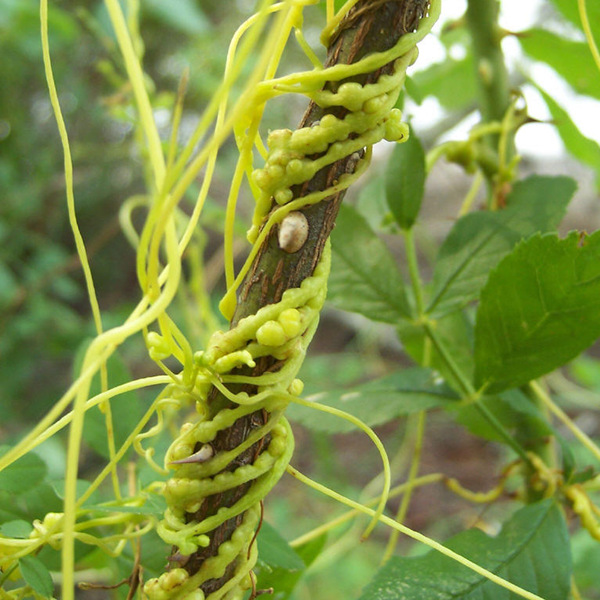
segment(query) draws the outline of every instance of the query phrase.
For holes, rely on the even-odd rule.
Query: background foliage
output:
[[[533,120],[550,119],[570,158],[551,175],[529,175],[541,166],[533,155],[524,157],[518,183],[516,165],[489,154],[489,138],[470,128],[480,113],[474,55],[464,19],[437,28],[441,59],[413,73],[403,100],[408,115],[414,116],[412,141],[382,155],[340,215],[333,239],[334,262],[327,310],[314,349],[303,370],[307,397],[347,410],[378,430],[394,460],[396,481],[405,481],[415,463],[420,473],[443,473],[478,491],[492,488],[515,457],[515,446],[544,458],[551,474],[525,462],[524,474],[509,476],[499,501],[484,509],[442,488],[415,487],[406,522],[546,600],[567,598],[572,573],[584,598],[600,598],[597,511],[568,539],[580,516],[570,491],[584,485],[589,502],[597,502],[598,461],[550,411],[528,381],[546,374],[548,390],[592,440],[599,436],[600,369],[594,348],[582,356],[598,337],[598,234],[555,237],[576,189],[571,170],[600,177],[600,146],[557,98],[551,81],[538,75],[543,62],[576,97],[600,100],[600,76],[582,32],[575,4],[569,0],[543,2],[537,25],[518,32],[519,55],[509,62],[511,85],[522,85],[537,114],[517,100],[508,133],[543,126]],[[33,0],[11,0],[0,5],[0,54],[3,58],[0,115],[0,395],[2,443],[11,444],[52,406],[71,378],[94,331],[64,202],[63,159],[43,77],[37,3]],[[134,254],[120,230],[118,213],[122,200],[143,192],[147,178],[133,96],[102,2],[78,3],[65,0],[50,6],[50,40],[57,81],[73,147],[78,218],[91,260],[106,326],[120,321],[137,297]],[[499,588],[443,557],[401,539],[399,555],[377,570],[389,534],[381,528],[363,545],[355,544],[362,522],[290,547],[286,542],[342,513],[342,509],[285,479],[267,507],[267,523],[260,535],[260,585],[275,585],[282,598],[337,597],[374,598],[500,598]],[[183,139],[221,80],[227,45],[234,29],[253,9],[248,2],[143,1],[126,3],[132,23],[138,18],[154,115],[166,140],[180,77],[189,69]],[[345,422],[295,406],[289,411],[298,437],[295,464],[350,497],[374,497],[379,469],[374,451]],[[33,520],[60,509],[66,439],[58,436],[0,473],[0,534],[26,539]],[[189,338],[200,348],[220,319],[214,307],[223,291],[221,241],[225,195],[236,148],[231,142],[218,169],[201,235],[208,300],[190,288],[175,309]],[[116,560],[82,545],[77,552],[83,580],[106,584],[128,576],[134,555],[130,546]],[[109,365],[110,386],[155,373],[142,342],[128,342]],[[108,455],[104,420],[98,410],[86,416],[86,450],[81,459],[81,486]],[[25,581],[42,596],[55,593],[48,573],[60,567],[57,549],[46,548],[36,557],[23,557],[19,568]],[[116,444],[128,437],[150,399],[143,391],[132,393],[113,405]],[[165,563],[164,544],[151,532],[143,541],[144,577],[159,575]],[[288,106],[274,104],[265,126],[296,126]],[[596,227],[597,205],[591,214],[571,211],[570,220],[589,232]],[[157,495],[132,516],[160,515],[164,507]],[[600,7],[590,1],[588,9],[594,35],[600,41]],[[420,410],[429,412],[425,439],[415,440]],[[463,176],[481,172],[479,189],[462,190]],[[471,211],[485,205],[487,188],[503,210]],[[318,14],[304,26],[308,40],[316,41]],[[389,595],[390,581],[398,591],[405,584],[421,595]],[[284,69],[297,69],[301,53],[293,47]],[[101,490],[89,501],[99,510],[111,490]],[[251,208],[247,197],[239,223],[240,240]],[[155,475],[140,463],[138,478],[147,485]],[[440,117],[426,127],[417,127],[430,110]],[[439,212],[453,215],[439,231]],[[425,284],[415,285],[416,266]],[[524,565],[535,564],[536,581]],[[494,424],[511,435],[509,443]]]

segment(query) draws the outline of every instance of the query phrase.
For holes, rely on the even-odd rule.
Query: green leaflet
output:
[[[576,188],[575,181],[566,177],[533,176],[516,183],[507,198],[507,209],[495,212],[470,213],[458,220],[440,248],[434,271],[431,298],[427,311],[436,318],[463,307],[469,302],[476,299],[487,278],[489,272],[511,249],[518,241],[537,232],[553,231],[557,227]]]
[[[544,62],[550,66],[569,83],[572,88],[579,93],[591,96],[595,98],[600,98],[600,75],[588,47],[587,43],[571,41],[546,30],[538,29],[533,29],[524,32],[518,39],[524,51],[534,60]]]
[[[7,521],[0,526],[0,534],[3,536],[17,538],[28,538],[33,529],[30,522],[18,519],[20,520]]]
[[[291,571],[303,570],[306,564],[284,538],[278,533],[276,529],[267,522],[263,522],[257,539],[259,551],[260,560],[272,567],[276,567]]]
[[[556,128],[568,152],[577,159],[595,169],[598,178],[600,179],[600,145],[594,140],[585,136],[573,121],[569,115],[552,97],[539,87],[537,87],[543,98],[552,116]]]
[[[26,582],[34,591],[43,596],[48,598],[53,596],[54,588],[50,574],[43,562],[37,558],[30,556],[26,556],[19,559],[19,565],[23,578]]]
[[[520,390],[508,390],[499,395],[484,397],[478,401],[484,405],[504,427],[507,431],[512,432],[527,431],[527,442],[554,435],[554,432],[541,412]],[[474,434],[486,439],[504,443],[505,441],[483,416],[474,404],[468,404],[456,408],[456,420],[465,426]]]
[[[410,309],[405,291],[404,284],[393,257],[385,245],[376,235],[364,219],[354,210],[342,204],[332,236],[332,266],[328,286],[328,299],[337,307],[345,310],[359,313],[373,320],[394,323],[410,316]]]
[[[289,598],[297,584],[306,570],[323,550],[327,537],[325,534],[310,541],[293,550],[284,540],[283,542],[286,546],[302,563],[301,567],[294,569],[288,569],[271,564],[267,561],[263,560],[262,547],[259,553],[259,558],[257,572],[258,577],[257,584],[257,589],[266,589],[273,587],[277,592],[277,597],[282,600]],[[259,545],[262,533],[262,529],[257,540]]]
[[[473,325],[470,318],[462,311],[455,311],[437,320],[435,324],[435,333],[444,347],[452,349],[452,358],[459,369],[466,377],[471,378],[474,371],[473,356]],[[430,340],[421,325],[403,322],[397,328],[399,336],[405,351],[417,364],[426,365],[437,371],[452,388],[458,391],[462,390],[462,386]]]
[[[571,360],[595,341],[600,335],[600,231],[588,237],[573,232],[564,240],[552,235],[536,236],[522,243],[498,265],[482,291],[475,329],[475,380],[477,387],[487,385],[487,392],[496,392],[521,385],[545,374]]]
[[[465,59],[457,60],[448,57],[444,62],[434,64],[425,70],[417,73],[413,77],[414,86],[422,97],[435,96],[443,107],[450,110],[458,110],[470,106],[477,95],[476,81],[474,77],[474,68],[472,56],[468,55]]]
[[[566,600],[570,589],[571,559],[567,529],[559,508],[551,499],[523,507],[506,523],[497,537],[490,537],[477,529],[468,530],[450,539],[445,546],[509,581],[548,600]],[[467,568],[435,551],[431,551],[425,555],[417,558],[394,557],[381,569],[365,589],[359,600],[512,600],[516,596]]]
[[[385,186],[387,202],[396,221],[403,230],[411,229],[419,213],[424,193],[426,175],[425,168],[425,154],[418,137],[411,131],[407,141],[396,145],[388,162],[385,178]]]
[[[46,465],[41,458],[34,454],[30,453],[25,455],[5,468],[0,473],[0,490],[15,495],[21,494],[38,486],[45,478],[47,471]],[[9,446],[2,446],[0,449],[0,455],[4,454],[9,450]]]
[[[450,389],[435,377],[432,370],[423,368],[410,368],[380,379],[357,386],[348,390],[338,390],[326,392],[313,396],[314,401],[345,411],[360,419],[371,427],[387,423],[395,418],[428,409],[450,405],[458,399]],[[293,420],[314,431],[333,433],[356,431],[355,426],[339,417],[305,407],[290,405],[287,415]]]

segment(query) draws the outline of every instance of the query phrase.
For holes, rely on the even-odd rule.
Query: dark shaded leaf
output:
[[[493,538],[476,529],[469,530],[452,538],[445,545],[456,552],[509,581],[548,600],[564,600],[569,596],[571,569],[571,558],[567,528],[559,508],[551,499],[522,508],[506,523],[497,537]],[[517,597],[469,569],[435,551],[431,551],[425,555],[417,558],[406,558],[394,557],[382,568],[360,596],[360,600],[507,600]]]
[[[43,481],[47,472],[47,468],[42,459],[33,453],[30,453],[25,455],[5,468],[0,473],[0,490],[14,494],[21,494],[35,487]],[[11,447],[3,445],[0,449],[0,456],[6,454]]]
[[[402,229],[408,230],[412,227],[419,213],[423,197],[426,176],[425,167],[425,155],[418,137],[411,131],[408,140],[400,144],[396,144],[388,162],[385,178],[387,202],[396,221]]]
[[[420,368],[410,368],[380,379],[357,386],[349,390],[339,390],[320,393],[312,397],[315,402],[336,408],[349,413],[358,418],[371,427],[383,424],[401,416],[405,416],[419,411],[448,405],[457,400],[457,396],[435,376],[430,369]],[[288,417],[312,430],[333,433],[355,431],[356,427],[342,418],[305,407],[291,405],[288,410]]]

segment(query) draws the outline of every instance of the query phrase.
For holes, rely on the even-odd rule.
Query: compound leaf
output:
[[[501,211],[472,213],[459,219],[442,245],[434,268],[433,285],[428,312],[437,318],[459,308],[476,299],[487,278],[489,271],[522,239],[538,232],[553,231],[561,221],[567,206],[576,188],[575,181],[566,177],[533,176],[516,183],[507,198],[507,208]]]

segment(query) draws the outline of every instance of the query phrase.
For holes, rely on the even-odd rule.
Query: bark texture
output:
[[[231,323],[232,328],[241,318],[255,313],[262,307],[280,300],[285,289],[299,287],[303,280],[311,275],[320,259],[325,244],[334,226],[344,192],[340,192],[316,204],[300,209],[306,217],[309,225],[308,239],[300,250],[291,254],[279,249],[276,226],[271,232],[260,249],[239,291],[237,308]],[[363,0],[355,5],[331,38],[325,66],[337,64],[351,64],[372,53],[385,51],[394,46],[402,35],[415,30],[428,8],[430,0],[399,0],[393,1]],[[216,452],[228,451],[238,446],[255,429],[264,425],[269,415],[264,411],[258,411],[235,422],[232,427],[218,434],[212,445]],[[293,189],[294,198],[300,198],[314,191],[327,189],[344,173],[353,173],[357,161],[355,156],[350,155],[318,172],[310,181]],[[206,559],[216,554],[220,544],[227,540],[239,525],[243,515],[224,523],[212,533],[209,547],[200,549],[186,560],[185,569],[193,575]],[[236,489],[208,497],[196,513],[188,515],[188,520],[199,521],[215,513],[222,506],[231,506],[246,493],[248,486],[243,484]],[[309,126],[330,112],[341,119],[348,110],[338,107],[323,109],[311,101],[300,123],[301,127]],[[336,82],[328,82],[324,88],[334,90],[346,81],[358,81],[361,85],[376,82],[380,75],[392,72],[393,64],[389,63],[377,71]],[[226,470],[233,470],[241,465],[253,463],[269,441],[266,437],[252,446],[228,466]],[[258,360],[255,369],[240,369],[240,373],[255,375],[277,370],[280,365],[274,358],[268,357]],[[212,415],[232,404],[213,387],[209,395],[209,405]],[[201,586],[206,595],[220,588],[230,575],[229,571],[223,578],[210,580]],[[253,394],[252,386],[231,386],[232,391],[247,391]]]

